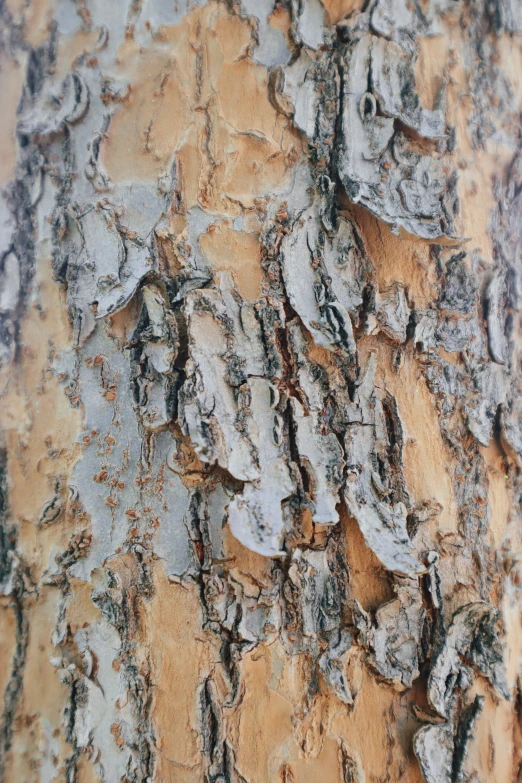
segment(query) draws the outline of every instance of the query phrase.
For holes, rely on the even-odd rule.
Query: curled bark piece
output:
[[[143,277],[150,272],[153,265],[150,250],[146,245],[137,242],[126,240],[125,245],[125,258],[118,271],[118,277],[114,280],[109,276],[99,277],[97,281],[96,308],[96,318],[102,318],[113,315],[124,307],[134,295]]]
[[[397,598],[379,607],[375,615],[376,627],[372,629],[370,647],[374,652],[371,660],[379,674],[391,682],[400,690],[410,687],[419,675],[419,666],[422,654],[421,644],[425,614],[419,586],[414,584],[398,584],[396,588]]]
[[[394,126],[394,117],[426,139],[442,139],[445,134],[444,113],[439,109],[431,111],[422,107],[416,91],[411,51],[368,32],[367,25],[350,31],[353,40],[345,47],[342,71],[342,111],[340,127],[337,131],[335,120],[339,108],[338,65],[324,52],[315,60],[305,52],[290,66],[285,69],[275,94],[282,96],[280,103],[283,110],[293,114],[295,124],[305,133],[317,156],[326,160],[330,159],[331,137],[336,139],[334,149],[339,177],[351,201],[360,202],[398,231],[439,242],[453,243],[457,241],[451,234],[451,212],[446,206],[451,178],[443,174],[441,162],[434,155],[428,156]],[[328,92],[328,100],[324,99],[325,85]]]
[[[297,436],[297,446],[301,460],[311,479],[312,485],[312,496],[314,500],[313,519],[317,524],[334,524],[338,522],[339,518],[336,506],[339,501],[339,488],[341,483],[343,462],[341,450],[337,438],[332,434],[322,434],[316,416],[310,415],[306,416],[303,407],[296,399],[291,399],[292,415],[296,424]]]
[[[414,51],[415,39],[419,36],[433,36],[440,35],[443,29],[441,23],[440,16],[448,10],[454,7],[452,0],[431,0],[422,7],[416,4],[412,4],[404,0],[376,0],[372,3],[370,13],[371,27],[378,34],[392,40],[396,41],[409,50]]]
[[[409,322],[411,311],[407,301],[404,286],[400,284],[395,284],[390,288],[378,293],[376,297],[376,315],[380,328],[389,338],[402,344],[406,342],[407,336],[407,329]]]
[[[426,569],[412,554],[413,546],[407,531],[407,509],[402,501],[391,504],[382,498],[390,492],[382,483],[378,471],[371,467],[380,443],[387,437],[382,404],[374,393],[374,382],[376,367],[376,355],[372,353],[355,395],[353,420],[347,425],[345,439],[345,455],[347,467],[347,476],[344,494],[348,509],[358,523],[367,544],[388,570],[410,576],[422,573]]]
[[[16,225],[4,193],[0,192],[0,335],[0,369],[9,364],[13,360],[16,348],[15,337],[17,332],[16,317],[22,295],[22,269],[20,258],[13,249],[13,240]]]
[[[7,315],[14,313],[18,304],[20,295],[20,264],[16,254],[12,252],[8,252],[2,259],[2,266],[0,270],[0,314]]]
[[[111,211],[88,206],[75,220],[80,239],[80,247],[70,254],[67,272],[67,299],[69,306],[75,317],[78,344],[83,344],[94,330],[96,318],[104,318],[117,312],[129,302],[143,278],[152,269],[151,252],[147,246],[137,241],[123,240]]]
[[[359,40],[350,45],[346,52],[346,72],[343,79],[342,89],[343,95],[343,113],[341,119],[341,144],[338,163],[340,173],[350,198],[356,198],[361,190],[361,183],[371,183],[376,185],[380,180],[380,173],[375,163],[385,151],[394,133],[394,124],[391,118],[376,116],[377,105],[374,96],[367,92],[368,76],[370,71],[372,36],[366,33]]]
[[[350,705],[354,703],[354,699],[351,692],[344,668],[346,654],[352,646],[352,638],[349,632],[345,629],[341,629],[337,632],[332,632],[327,649],[318,657],[319,668],[331,691],[343,702]]]
[[[234,285],[232,280],[227,273],[221,273],[217,278],[216,282],[220,289],[223,303],[226,309],[227,316],[233,324],[234,352],[240,359],[240,365],[241,369],[237,369],[238,375],[236,383],[240,382],[242,377],[263,376],[268,373],[268,365],[262,327],[256,312],[262,308],[251,302],[247,302],[242,299]]]
[[[419,762],[422,772],[427,783],[458,783],[465,779],[464,765],[473,736],[473,729],[483,709],[485,698],[477,695],[470,705],[462,711],[456,726],[451,722],[440,725],[431,725],[425,726],[418,730],[413,739],[414,752]]]
[[[468,423],[468,427],[480,444],[485,446],[489,445],[492,436],[495,419],[499,405],[504,404],[506,397],[506,375],[503,367],[492,362],[477,366],[473,374],[473,380],[476,390],[466,398],[464,408]]]
[[[275,409],[274,389],[267,380],[253,377],[250,381],[250,397],[251,419],[249,426],[249,432],[256,455],[256,462],[259,472],[259,479],[251,483],[247,483],[242,493],[236,495],[228,506],[228,519],[231,531],[238,540],[253,551],[266,556],[277,556],[285,554],[282,548],[282,539],[284,528],[282,502],[296,490],[288,467],[287,460],[279,434],[281,427],[279,415]]]
[[[413,548],[412,543],[408,535],[406,525],[406,509],[402,504],[398,504],[393,508],[383,503],[373,501],[371,506],[358,502],[354,498],[354,491],[347,487],[345,497],[349,511],[357,521],[367,544],[385,567],[391,571],[411,576],[422,573],[426,570],[411,553]]]
[[[256,311],[251,304],[243,302],[227,274],[222,274],[216,279],[220,289],[188,292],[184,310],[188,326],[190,358],[186,366],[187,379],[180,394],[180,407],[185,429],[200,459],[209,464],[216,463],[227,470],[237,479],[247,482],[242,492],[236,494],[228,507],[228,519],[231,531],[238,540],[250,549],[266,556],[281,556],[284,525],[282,502],[296,490],[291,476],[284,432],[284,422],[278,410],[279,394],[276,387],[265,377],[268,364]]]
[[[293,554],[285,587],[286,609],[293,619],[294,632],[284,634],[285,641],[292,653],[308,653],[315,660],[330,690],[342,701],[347,704],[353,704],[353,696],[345,671],[346,655],[352,646],[352,637],[348,630],[341,627],[342,613],[342,597],[346,587],[343,581],[343,575],[337,571],[333,564],[335,557],[334,548],[330,542],[326,549],[318,550],[296,549]]]
[[[282,31],[277,29],[270,25],[268,19],[274,8],[273,0],[243,0],[242,5],[248,15],[256,20],[258,44],[254,51],[253,56],[256,61],[268,67],[282,65],[288,62],[291,54]]]
[[[363,294],[365,285],[372,272],[372,266],[358,229],[355,223],[340,215],[335,231],[330,234],[324,248],[323,262],[330,281],[331,291],[337,300],[350,314],[352,318],[356,319],[363,300]]]
[[[295,124],[310,140],[314,137],[320,99],[316,87],[316,63],[304,49],[298,58],[290,65],[281,71],[281,78],[277,85],[275,97],[281,110],[292,116]]]
[[[344,463],[342,450],[337,438],[333,433],[324,431],[325,427],[321,420],[320,413],[324,406],[324,399],[317,381],[313,376],[306,355],[306,343],[300,326],[296,320],[288,324],[288,328],[294,363],[296,367],[296,380],[306,401],[307,411],[295,397],[290,400],[293,417],[296,429],[296,445],[305,468],[310,476],[312,487],[312,497],[314,505],[312,515],[315,522],[319,524],[334,524],[340,519],[335,506],[339,503]]]
[[[100,152],[103,139],[110,123],[111,115],[107,114],[104,118],[102,129],[94,134],[90,146],[90,155],[84,170],[86,178],[90,181],[96,192],[105,192],[109,190],[110,185],[109,178],[100,161]]]
[[[452,773],[454,782],[459,783],[465,779],[464,765],[473,736],[473,731],[483,709],[485,701],[485,697],[477,695],[469,706],[461,712],[458,718],[457,727],[454,740],[453,767]]]
[[[249,441],[247,429],[250,416],[248,401],[250,387],[245,382],[242,389],[227,382],[229,363],[235,368],[231,323],[227,318],[227,312],[220,295],[216,290],[190,292],[187,296],[184,310],[187,321],[190,352],[190,358],[186,366],[187,379],[180,395],[180,404],[185,429],[201,460],[211,464],[216,462],[231,473],[235,478],[245,481],[257,479],[260,475],[253,446]],[[245,426],[235,426],[241,421],[245,422]]]
[[[74,71],[66,75],[62,82],[47,82],[30,107],[23,112],[18,124],[18,131],[23,134],[45,136],[51,135],[60,131],[65,124],[73,124],[83,118],[89,106],[89,91],[84,79],[78,72]]]
[[[179,349],[179,341],[176,321],[169,308],[166,295],[159,285],[155,284],[142,286],[142,293],[146,310],[148,323],[141,335],[141,340],[146,342],[143,352],[157,373],[169,373],[172,369],[173,363]]]
[[[445,134],[445,122],[443,112],[439,110],[431,111],[422,107],[415,89],[415,78],[411,56],[398,45],[381,38],[373,38],[371,52],[371,67],[370,76],[374,98],[378,101],[382,112],[388,116],[397,118],[425,138],[436,139],[443,138]]]
[[[463,606],[454,614],[442,647],[435,656],[428,682],[428,698],[434,709],[441,715],[448,718],[450,714],[454,691],[464,664],[463,659],[471,660],[504,698],[510,698],[505,677],[502,652],[495,628],[499,613],[491,606],[484,602],[475,602]]]
[[[400,132],[396,131],[392,117],[382,116],[377,113],[377,101],[382,104],[382,111],[396,117],[406,124],[434,137],[442,135],[442,116],[437,112],[426,113],[415,98],[404,103],[404,95],[413,89],[407,61],[395,44],[389,44],[367,33],[347,46],[342,89],[343,103],[337,159],[339,176],[351,200],[361,203],[394,228],[433,241],[454,241],[444,226],[445,213],[442,206],[446,181],[442,173],[441,163],[434,157],[425,156]],[[367,92],[368,78],[374,72],[376,79],[376,92]]]
[[[505,32],[512,33],[520,33],[522,30],[522,10],[517,0],[493,0],[489,7],[489,12],[495,32],[499,35]]]
[[[452,777],[453,745],[453,728],[451,724],[430,725],[420,728],[415,735],[413,741],[413,747],[424,777],[427,783],[453,783]]]
[[[320,226],[317,207],[314,205],[301,216],[294,229],[282,242],[281,249],[283,264],[283,276],[288,295],[292,305],[305,325],[313,335],[316,343],[321,346],[333,350],[337,348],[345,351],[352,357],[355,352],[355,343],[350,315],[345,308],[336,298],[325,270],[323,260],[326,245],[330,240]]]
[[[274,82],[275,89],[274,98],[280,108],[285,114],[292,116],[294,124],[306,135],[314,158],[317,162],[331,160],[333,146],[332,142],[336,137],[336,127],[339,110],[340,92],[340,82],[339,67],[337,59],[331,50],[320,51],[313,56],[303,47],[298,58],[290,65],[281,70]],[[321,166],[322,177],[326,177],[325,169]]]
[[[143,425],[154,432],[168,424],[171,418],[173,398],[171,383],[171,377],[174,373],[174,362],[179,349],[179,338],[176,320],[169,307],[166,291],[159,284],[149,284],[142,287],[143,304],[139,326],[133,336],[134,350],[135,381],[136,389],[135,397]]]
[[[504,404],[501,409],[501,429],[502,441],[507,453],[512,457],[519,466],[522,466],[522,401],[519,395],[515,395],[508,405]]]
[[[291,0],[292,15],[294,20],[294,27],[298,41],[311,49],[318,49],[323,42],[325,33],[324,26],[324,7],[319,0]]]
[[[426,352],[430,352],[434,350],[436,345],[436,341],[435,332],[437,324],[437,316],[436,311],[426,310],[424,311],[418,311],[415,315],[415,321],[414,342],[415,346]]]
[[[494,275],[488,286],[487,293],[488,310],[487,319],[488,339],[489,349],[493,360],[499,364],[504,364],[506,360],[506,352],[507,348],[504,325],[505,319],[502,298],[505,282],[505,274],[501,272]]]

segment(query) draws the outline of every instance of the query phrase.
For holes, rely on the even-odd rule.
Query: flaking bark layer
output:
[[[442,783],[522,780],[522,736],[520,727],[522,408],[520,391],[522,12],[518,0],[431,0],[422,6],[397,0],[179,0],[4,0],[0,0],[2,104],[0,123],[0,574],[1,665],[0,782],[304,783],[308,781]]]

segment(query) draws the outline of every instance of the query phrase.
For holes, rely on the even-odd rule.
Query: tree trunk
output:
[[[522,14],[518,0],[226,0],[1,0],[0,262],[1,523],[0,782],[281,783],[457,783],[522,781],[521,660],[522,535],[520,525],[522,449],[521,348],[521,208]]]

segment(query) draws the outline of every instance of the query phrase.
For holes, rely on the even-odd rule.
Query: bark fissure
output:
[[[2,731],[2,779],[90,781],[304,781],[425,780],[429,783],[512,779],[513,765],[502,759],[500,723],[511,726],[513,757],[517,751],[520,616],[519,502],[522,456],[519,352],[522,86],[513,71],[520,60],[521,13],[514,0],[408,3],[403,0],[206,1],[84,2],[1,3],[0,65],[9,84],[5,167],[0,157],[0,392],[3,396],[0,573],[7,644]],[[34,691],[38,671],[46,681],[40,696]]]

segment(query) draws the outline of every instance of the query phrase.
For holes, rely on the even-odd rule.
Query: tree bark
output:
[[[518,0],[232,0],[0,0],[0,134],[0,514],[0,690],[0,781],[216,783],[521,782],[522,401],[520,395],[522,12]]]

